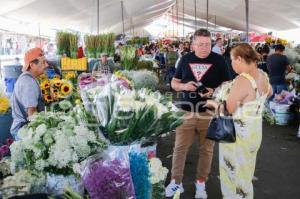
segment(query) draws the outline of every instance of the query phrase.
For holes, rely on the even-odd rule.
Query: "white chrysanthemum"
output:
[[[40,171],[43,171],[44,168],[48,166],[48,164],[45,160],[41,159],[40,159],[36,161],[35,164],[35,168]]]
[[[78,162],[78,158],[76,154],[71,147],[67,146],[67,147],[55,144],[51,147],[50,148],[49,164],[50,164],[59,168],[63,168],[67,166],[71,163],[74,162]]]
[[[160,159],[156,158],[151,158],[149,162],[150,172],[151,175],[150,178],[151,183],[154,184],[165,180],[167,176],[168,172],[168,169],[162,166]]]
[[[162,166],[162,164],[160,160],[161,159],[155,158],[151,158],[149,163],[150,165],[150,170],[155,172],[159,170]]]
[[[218,88],[217,88],[214,94],[216,100],[219,101],[226,101],[231,87],[232,87],[233,82],[231,81],[227,81],[229,82],[225,82]]]
[[[24,150],[22,141],[17,141],[13,142],[10,146],[11,158],[11,162],[15,165],[23,164],[24,160]]]

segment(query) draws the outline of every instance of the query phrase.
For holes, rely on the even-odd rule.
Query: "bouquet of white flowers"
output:
[[[224,102],[226,101],[231,88],[233,83],[232,81],[229,81],[225,82],[220,86],[216,89],[213,95],[214,98],[219,102]]]
[[[30,123],[19,131],[19,136],[21,140],[14,142],[10,147],[11,151],[12,169],[26,168],[43,172],[47,172],[57,174],[69,175],[74,173],[73,167],[78,163],[82,161],[91,155],[102,151],[107,145],[105,141],[101,139],[100,134],[96,133],[88,128],[88,123],[91,119],[87,117],[86,113],[79,107],[67,114],[65,113],[43,112],[35,115],[30,119]]]
[[[164,198],[164,183],[168,173],[168,169],[162,166],[162,162],[157,158],[151,158],[149,162],[150,176],[150,181],[152,185],[152,199],[159,199]]]

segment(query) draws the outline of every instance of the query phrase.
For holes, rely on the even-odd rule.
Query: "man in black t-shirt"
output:
[[[273,89],[273,96],[269,99],[271,100],[274,96],[275,94],[279,94],[283,90],[287,90],[287,85],[285,81],[285,75],[286,71],[290,68],[288,59],[287,58],[283,53],[285,49],[286,48],[282,45],[280,44],[275,46],[275,53],[271,55],[267,58],[267,65],[269,73],[270,81],[271,84]]]
[[[176,140],[173,154],[172,173],[172,179],[166,190],[166,196],[169,197],[173,196],[178,189],[183,193],[182,181],[185,162],[187,153],[195,138],[199,135],[197,139],[199,143],[199,157],[197,169],[196,183],[196,191],[195,198],[207,198],[205,187],[205,182],[210,172],[213,153],[214,141],[206,139],[207,130],[211,116],[206,112],[206,108],[202,106],[206,103],[207,98],[212,94],[215,88],[225,81],[229,80],[226,64],[222,56],[211,51],[211,41],[210,32],[204,29],[200,29],[195,32],[192,43],[194,51],[183,56],[180,61],[174,77],[171,82],[172,88],[178,92],[181,98],[177,103],[186,113],[184,123],[176,129]],[[206,88],[208,92],[203,94],[197,92],[197,83],[201,82]]]

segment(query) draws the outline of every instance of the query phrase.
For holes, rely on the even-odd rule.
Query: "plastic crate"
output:
[[[85,57],[78,59],[73,59],[66,57],[62,58],[61,59],[61,66],[62,70],[66,71],[70,70],[75,71],[85,71],[87,70],[88,62],[87,58]]]

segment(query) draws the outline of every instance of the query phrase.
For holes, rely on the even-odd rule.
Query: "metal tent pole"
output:
[[[178,0],[176,0],[176,16],[177,30],[177,36],[179,36],[179,32],[178,25],[179,25],[178,18]]]
[[[124,36],[125,33],[124,20],[124,9],[123,0],[121,0],[121,5],[122,19],[122,30]]]
[[[207,31],[208,29],[208,20],[209,20],[208,16],[209,4],[209,0],[207,0],[206,7],[206,21]]]
[[[194,5],[195,19],[195,32],[197,29],[197,11],[196,4],[196,0],[194,0]]]
[[[97,0],[97,34],[99,34],[100,19],[100,7],[99,9],[100,4],[100,0]]]
[[[245,0],[246,15],[246,41],[248,44],[249,40],[249,0]]]
[[[184,37],[185,30],[184,32],[185,26],[185,16],[184,15],[185,15],[184,11],[185,13],[185,7],[184,9],[185,5],[185,0],[183,0],[183,37]]]

